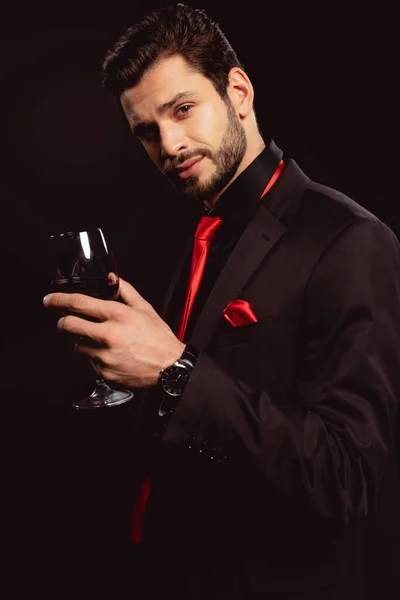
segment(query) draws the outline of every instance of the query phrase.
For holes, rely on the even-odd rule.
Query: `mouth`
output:
[[[184,162],[175,169],[175,173],[180,179],[185,179],[197,172],[198,168],[204,157],[202,156],[198,156]]]

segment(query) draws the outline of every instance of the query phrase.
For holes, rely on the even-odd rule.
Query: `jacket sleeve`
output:
[[[398,239],[389,228],[377,220],[359,219],[353,222],[332,241],[315,266],[304,291],[300,330],[302,334],[292,396],[284,407],[277,406],[265,390],[255,389],[238,380],[205,352],[201,353],[186,389],[164,435],[163,440],[184,445],[192,438],[203,444],[217,444],[223,455],[230,463],[237,461],[259,471],[283,493],[305,501],[322,516],[339,518],[345,521],[366,514],[374,501],[393,441],[397,404],[400,393],[400,255]]]

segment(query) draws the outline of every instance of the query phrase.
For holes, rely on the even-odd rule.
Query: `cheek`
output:
[[[226,128],[227,121],[225,112],[221,110],[216,112],[215,107],[208,105],[202,109],[201,122],[199,128],[199,133],[204,141],[215,150],[219,147],[221,141]]]

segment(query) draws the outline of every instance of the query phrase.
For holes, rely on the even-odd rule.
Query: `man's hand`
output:
[[[64,312],[79,314],[97,319],[100,322],[94,322],[72,315],[62,317],[57,324],[58,329],[77,336],[83,336],[83,341],[76,344],[76,351],[92,358],[100,375],[109,381],[128,387],[150,387],[156,385],[160,374],[160,370],[170,365],[180,357],[185,347],[176,337],[170,328],[161,318],[152,307],[128,282],[120,279],[120,296],[125,304],[114,301],[101,300],[81,294],[51,293],[43,299],[44,306],[56,308]],[[88,337],[93,343],[88,344]]]

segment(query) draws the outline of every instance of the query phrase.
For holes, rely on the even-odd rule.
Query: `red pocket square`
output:
[[[247,301],[239,300],[235,300],[230,302],[223,312],[223,316],[231,325],[235,327],[253,323],[259,321],[255,315],[251,306]]]

